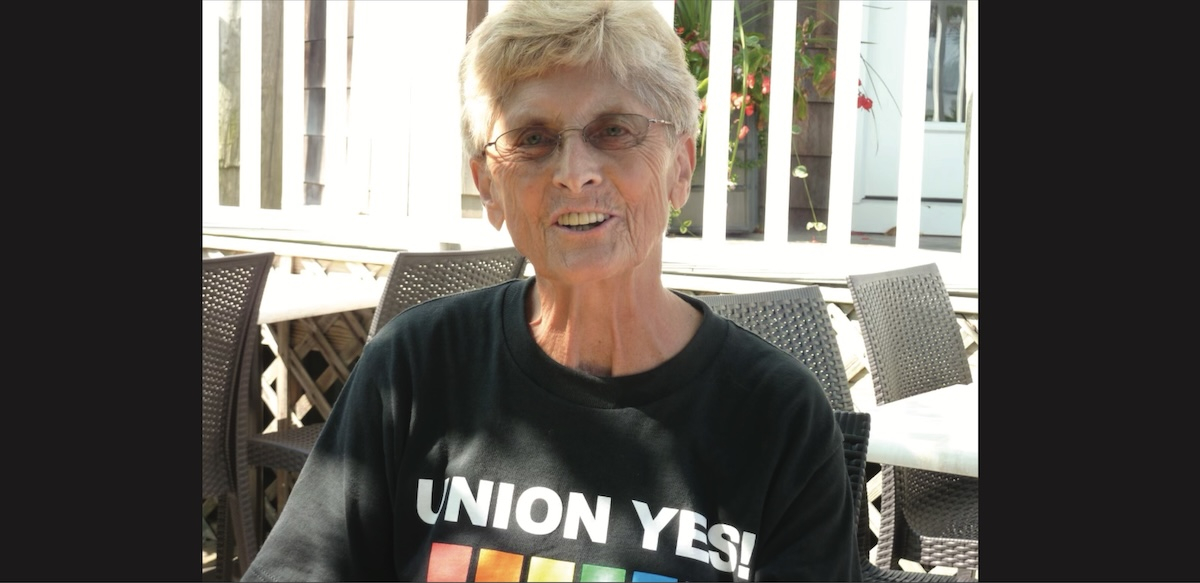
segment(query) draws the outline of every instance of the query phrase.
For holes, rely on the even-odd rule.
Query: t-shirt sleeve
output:
[[[854,532],[854,518],[849,505],[849,485],[839,489],[838,472],[844,473],[844,461],[835,455],[819,468],[792,506],[783,510],[784,517],[776,537],[788,541],[772,556],[766,556],[756,571],[756,580],[814,581],[861,581],[862,576],[857,557],[857,539]]]
[[[406,399],[393,350],[374,341],[367,346],[343,388],[279,518],[242,580],[247,581],[364,581],[396,578],[393,554],[393,503],[390,486],[393,462],[403,448],[404,430],[407,426],[408,405],[398,403]]]
[[[845,464],[841,433],[832,414],[832,409],[822,395],[799,410],[792,424],[793,430],[782,436],[796,444],[807,444],[806,452],[795,457],[790,467],[780,468],[772,489],[790,494],[773,499],[784,501],[777,509],[767,508],[768,514],[777,513],[771,524],[770,545],[759,558],[755,578],[759,580],[814,581],[860,581],[862,576],[858,558],[856,527],[857,519],[852,510],[852,492]]]

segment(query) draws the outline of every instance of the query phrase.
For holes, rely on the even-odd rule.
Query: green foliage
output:
[[[680,234],[689,234],[689,229],[693,221],[690,218],[679,223],[677,229]],[[670,211],[669,220],[669,225],[675,225],[681,213],[681,209],[671,207]]]
[[[769,99],[772,58],[771,49],[765,45],[765,36],[760,33],[747,31],[747,27],[768,13],[756,9],[769,0],[758,0],[747,5],[747,11],[754,15],[744,20],[741,3],[734,3],[734,49],[730,99],[737,113],[730,123],[727,176],[730,187],[736,185],[738,178],[734,168],[756,169],[764,164],[770,111]],[[817,37],[816,32],[825,21],[809,16],[796,26],[796,53],[793,90],[792,133],[798,135],[801,126],[797,123],[808,119],[808,101],[815,96],[827,97],[832,91],[836,65],[835,58],[831,55],[832,39]],[[701,99],[700,124],[701,132],[698,156],[703,157],[706,152],[705,146],[709,76],[709,53],[711,0],[675,0],[675,28],[685,47],[689,70],[697,80],[697,88]],[[737,153],[741,142],[748,134],[748,123],[756,124],[760,146],[758,158],[738,162]],[[793,151],[797,147],[793,139]]]

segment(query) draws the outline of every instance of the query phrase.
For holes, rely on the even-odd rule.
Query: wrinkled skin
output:
[[[505,223],[515,246],[531,261],[537,278],[534,295],[527,299],[527,319],[538,343],[557,362],[605,377],[645,371],[680,351],[698,327],[699,313],[661,285],[662,247],[670,205],[681,208],[687,200],[695,158],[694,140],[686,135],[673,139],[676,127],[652,123],[645,141],[630,150],[601,151],[584,142],[579,131],[565,132],[558,150],[541,160],[520,162],[498,158],[491,152],[471,158],[471,171],[489,220],[498,230]],[[522,82],[508,98],[490,135],[491,140],[513,128],[542,124],[556,129],[581,128],[604,113],[636,113],[662,119],[663,113],[650,110],[604,71],[574,67]],[[601,213],[607,219],[587,230],[570,229],[558,223],[567,213]]]

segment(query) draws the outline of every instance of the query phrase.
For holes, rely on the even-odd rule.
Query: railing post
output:
[[[346,115],[345,164],[341,191],[348,214],[369,213],[372,136],[371,129],[376,121],[365,102],[369,102],[370,87],[376,75],[372,67],[361,67],[372,59],[360,57],[359,50],[362,46],[364,25],[372,16],[372,10],[378,2],[356,2],[353,22],[348,21],[348,30],[353,30],[354,42],[353,55],[353,71],[347,70],[347,84],[351,95],[346,105]]]
[[[899,165],[897,180],[897,194],[896,249],[919,249],[924,145],[926,78],[927,74],[929,13],[931,4],[929,0],[913,0],[901,4],[905,12],[903,71],[901,102]]]
[[[967,104],[966,133],[967,144],[963,209],[963,220],[961,234],[960,252],[964,260],[971,265],[978,265],[978,114],[978,41],[977,36],[978,0],[968,0],[966,17],[963,22],[960,46],[965,46],[965,70],[971,72],[970,77],[960,76],[966,82],[959,84],[967,86],[966,95]]]
[[[660,13],[668,24],[673,26],[674,20],[674,10],[675,0],[652,0],[652,2],[655,7]]]
[[[221,2],[205,1],[202,5],[202,66],[203,70],[202,91],[202,193],[203,207],[216,206],[220,204],[219,184],[218,105],[220,68],[219,63],[219,32]]]
[[[458,178],[462,173],[461,107],[457,98],[459,62],[464,42],[457,34],[449,35],[440,27],[430,27],[429,22],[466,22],[466,2],[433,2],[429,3],[399,2],[409,28],[405,40],[409,54],[422,55],[409,63],[408,79],[421,79],[428,87],[443,88],[431,94],[443,96],[431,98],[411,82],[405,84],[411,92],[412,107],[406,112],[414,136],[410,150],[409,201],[410,216],[430,227],[452,226],[461,219],[461,195]],[[443,46],[446,50],[426,51],[434,46]]]
[[[788,242],[789,220],[789,208],[792,160],[791,143],[791,129],[793,105],[793,91],[775,90],[770,95],[770,110],[777,112],[789,112],[788,115],[774,115],[770,120],[767,152],[765,205],[764,210],[764,241],[771,243],[784,243]],[[774,5],[772,83],[775,88],[788,88],[794,86],[795,39],[797,0],[777,0]]]
[[[340,214],[358,211],[346,188],[347,95],[348,0],[326,0],[325,65],[325,106],[323,152],[324,187],[320,205]]]
[[[282,26],[281,91],[282,95],[281,192],[280,208],[284,210],[302,208],[305,203],[305,174],[303,151],[305,127],[304,108],[305,35],[304,22],[305,2],[282,2]]]
[[[355,121],[355,131],[370,143],[370,156],[368,206],[370,216],[397,223],[407,215],[409,204],[409,170],[410,166],[409,137],[414,134],[408,121],[412,111],[408,79],[415,78],[410,59],[397,58],[398,55],[415,55],[410,46],[410,35],[401,29],[414,15],[404,12],[411,2],[357,2],[355,8],[354,87],[354,101],[352,117]]]
[[[239,207],[244,208],[261,209],[261,161],[262,133],[261,129],[262,97],[262,46],[263,4],[261,0],[241,0],[240,96],[239,121]]]
[[[858,130],[857,83],[859,79],[863,13],[862,2],[857,0],[841,0],[838,4],[838,25],[837,50],[839,69],[835,82],[833,117],[833,131],[831,149],[827,244],[833,246],[849,246],[851,242],[855,167]]]
[[[726,98],[731,92],[733,27],[734,23],[734,0],[712,0],[711,5],[709,83],[706,102],[707,121],[706,125],[704,205],[702,209],[703,223],[702,240],[707,243],[723,242],[726,238],[728,188],[729,130],[730,99]]]

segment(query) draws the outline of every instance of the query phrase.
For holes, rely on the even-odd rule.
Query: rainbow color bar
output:
[[[517,581],[539,582],[560,581],[600,582],[625,581],[627,570],[616,567],[587,564],[581,564],[576,577],[576,563],[538,556],[529,557],[527,571],[522,579],[522,574],[526,564],[526,556],[492,549],[475,549],[469,546],[441,543],[433,543],[430,550],[427,575],[428,581],[467,582],[474,559],[474,581],[480,582]],[[656,574],[633,570],[631,582],[673,582],[677,579]]]

